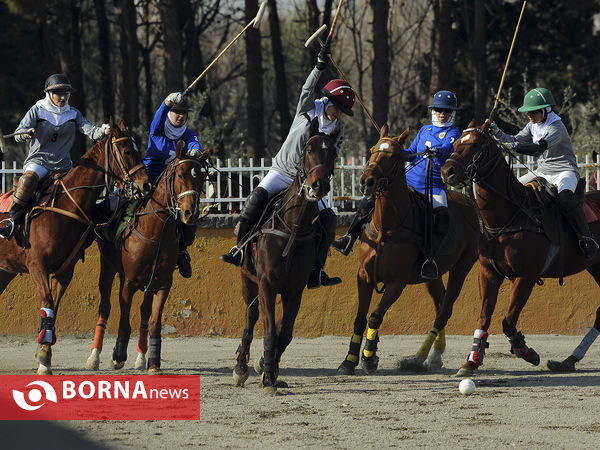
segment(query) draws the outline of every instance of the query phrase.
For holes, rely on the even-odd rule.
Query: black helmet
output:
[[[74,91],[70,81],[66,75],[62,74],[53,74],[46,79],[45,85],[44,92],[55,90],[65,90],[73,92]]]
[[[182,100],[179,104],[174,103],[172,107],[171,106],[171,111],[179,111],[186,112],[193,111],[193,108],[191,108],[190,104],[187,97],[184,96]]]

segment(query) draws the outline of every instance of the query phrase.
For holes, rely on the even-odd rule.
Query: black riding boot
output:
[[[9,212],[9,216],[0,223],[0,236],[8,240],[12,237],[20,222],[23,215],[25,211],[25,206],[18,203],[14,202]]]
[[[188,246],[192,245],[195,237],[196,225],[187,225],[180,222],[179,227],[180,240],[179,241],[179,252],[177,262],[178,269],[182,277],[186,278],[190,278],[192,274],[191,258],[187,250]]]
[[[586,259],[591,260],[595,255],[599,247],[590,230],[583,209],[577,200],[573,192],[566,190],[559,193],[559,202],[564,215],[568,222],[575,231],[579,241],[579,245],[583,252]]]
[[[365,196],[360,201],[358,205],[357,210],[347,231],[346,234],[333,241],[332,247],[344,255],[347,256],[351,251],[355,242],[360,235],[364,224],[370,220],[374,206],[374,196]]]
[[[432,250],[432,253],[435,257],[448,231],[450,223],[450,215],[447,207],[442,206],[434,209],[433,212],[433,227],[434,235],[433,239],[436,244]],[[434,259],[427,259],[424,263],[421,269],[421,276],[426,279],[435,279],[439,277],[439,274],[437,264]]]
[[[316,263],[309,277],[307,284],[307,289],[312,289],[324,286],[330,286],[340,284],[342,280],[338,277],[329,277],[323,269],[327,258],[328,249],[335,237],[336,219],[335,213],[330,209],[325,209],[319,212],[319,218],[323,231],[317,250]]]
[[[268,202],[269,196],[267,191],[263,188],[259,186],[251,192],[246,201],[243,209],[240,215],[238,224],[237,243],[229,252],[220,256],[222,260],[235,266],[241,266],[243,259],[243,249],[239,248],[239,244],[245,239],[256,223]]]

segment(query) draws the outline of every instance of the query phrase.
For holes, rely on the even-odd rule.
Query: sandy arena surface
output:
[[[462,396],[457,389],[460,379],[453,376],[470,351],[471,338],[467,336],[449,336],[444,368],[436,373],[399,373],[395,367],[401,357],[415,354],[424,336],[382,336],[379,346],[380,365],[377,374],[367,376],[359,369],[354,377],[336,377],[335,370],[346,354],[349,338],[336,336],[294,339],[282,359],[280,377],[290,385],[273,397],[265,395],[259,385],[259,378],[253,372],[243,388],[234,386],[232,380],[233,357],[239,340],[214,337],[163,337],[163,374],[201,374],[201,421],[92,421],[35,423],[29,422],[0,423],[3,448],[194,448],[199,447],[222,448],[435,448],[597,448],[600,437],[599,399],[600,395],[600,353],[597,342],[573,374],[550,374],[545,367],[547,359],[564,359],[580,341],[580,336],[527,335],[527,343],[539,352],[542,362],[536,368],[510,355],[507,341],[500,335],[492,335],[484,366],[474,379],[478,389],[470,396]],[[0,336],[0,374],[34,374],[35,338]],[[91,338],[61,336],[54,349],[53,368],[56,375],[89,374],[83,368],[89,353]],[[101,364],[101,371],[115,374],[108,367],[115,336],[107,336]],[[139,373],[132,369],[135,358],[135,339],[131,340],[125,373]],[[262,350],[262,339],[253,342],[251,360]]]

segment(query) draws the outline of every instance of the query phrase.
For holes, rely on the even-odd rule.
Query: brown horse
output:
[[[488,132],[490,122],[486,121],[480,128],[471,123],[454,145],[455,150],[441,170],[443,178],[449,185],[458,185],[470,179],[475,183],[477,203],[486,232],[487,242],[483,245],[479,260],[481,267],[479,273],[480,294],[482,303],[474,339],[473,348],[466,362],[458,372],[459,376],[472,375],[483,362],[491,318],[495,308],[499,289],[505,278],[511,280],[512,288],[508,311],[502,322],[503,330],[511,345],[511,353],[534,365],[539,365],[539,355],[526,345],[523,334],[517,331],[517,321],[537,281],[543,278],[559,278],[587,270],[600,285],[600,253],[589,262],[585,259],[573,232],[560,221],[543,222],[543,229],[539,220],[527,206],[533,191],[518,181],[495,141]],[[556,228],[558,234],[562,236],[563,250],[548,238],[551,228]],[[598,203],[600,199],[600,192],[588,192],[585,197]],[[597,236],[600,232],[600,222],[590,223],[590,228]]]
[[[375,209],[369,226],[363,230],[359,247],[360,266],[357,274],[358,292],[358,308],[354,324],[354,331],[347,356],[338,368],[337,375],[353,375],[358,364],[363,334],[367,325],[367,316],[374,288],[381,293],[377,287],[380,282],[384,285],[383,295],[368,319],[367,339],[361,356],[361,367],[368,373],[374,372],[378,366],[377,346],[379,328],[387,311],[400,296],[407,284],[425,283],[428,292],[433,299],[436,311],[434,325],[416,356],[401,364],[401,368],[412,369],[421,369],[433,343],[434,351],[426,364],[433,369],[441,367],[441,355],[445,348],[445,338],[444,329],[451,314],[453,305],[459,294],[466,277],[477,258],[479,232],[475,211],[470,201],[463,195],[457,192],[448,192],[448,208],[456,230],[460,230],[460,234],[455,236],[450,247],[441,246],[436,259],[440,276],[436,279],[423,280],[420,270],[423,261],[422,228],[418,220],[420,214],[417,204],[425,201],[421,194],[411,191],[406,183],[404,150],[402,145],[408,134],[408,128],[398,137],[388,137],[388,128],[385,124],[381,129],[379,142],[371,149],[369,162],[360,180],[362,194],[375,196]],[[441,274],[449,272],[447,290],[443,285]],[[448,233],[452,239],[452,230]]]
[[[207,172],[205,162],[209,154],[208,149],[197,159],[185,155],[183,140],[177,146],[175,159],[160,176],[150,197],[139,202],[125,231],[116,244],[107,240],[98,240],[102,258],[99,285],[101,296],[98,321],[91,354],[86,363],[87,370],[98,370],[106,324],[111,310],[110,295],[114,277],[118,271],[120,280],[120,320],[117,340],[112,355],[111,364],[114,369],[122,369],[127,358],[127,348],[131,332],[130,313],[133,296],[139,289],[145,293],[141,307],[141,322],[137,357],[135,368],[141,369],[146,367],[146,353],[148,349],[148,332],[151,338],[147,362],[148,370],[160,370],[161,330],[161,319],[163,308],[171,288],[179,249],[177,233],[178,224],[192,225],[198,221],[201,211],[200,201],[203,185]]]
[[[131,191],[132,183],[144,194],[149,191],[151,184],[141,160],[141,155],[135,149],[122,120],[116,128],[111,120],[111,133],[87,151],[61,180],[50,207],[34,207],[31,217],[28,245],[22,247],[18,243],[21,239],[0,240],[0,294],[17,274],[29,272],[40,296],[42,312],[38,341],[40,345],[37,354],[39,362],[38,374],[51,374],[51,347],[55,341],[54,325],[60,300],[72,278],[75,264],[83,253],[86,239],[96,226],[90,219],[96,207],[96,201],[104,189],[110,190],[114,182],[125,192]]]
[[[255,248],[256,275],[251,272],[249,255],[245,258],[241,269],[242,283],[242,294],[247,305],[245,330],[236,354],[236,365],[233,372],[234,382],[242,386],[248,377],[248,362],[254,327],[259,316],[259,304],[264,326],[264,353],[255,366],[258,373],[262,373],[261,381],[265,391],[271,393],[276,391],[279,361],[281,356],[292,339],[293,327],[300,307],[302,295],[316,257],[317,237],[314,222],[319,213],[318,203],[330,190],[329,180],[333,171],[336,152],[334,145],[338,134],[326,135],[317,134],[319,125],[313,121],[310,138],[307,142],[303,151],[301,166],[293,182],[283,193],[271,216],[260,228]],[[283,313],[280,324],[275,324],[275,300],[280,292]]]

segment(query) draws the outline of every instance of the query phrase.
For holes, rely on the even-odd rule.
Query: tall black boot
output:
[[[329,277],[323,269],[326,261],[329,247],[335,238],[336,216],[332,209],[327,208],[319,212],[319,218],[323,231],[317,250],[316,260],[315,265],[309,277],[307,284],[307,289],[312,289],[324,286],[330,286],[340,284],[342,280],[338,277]]]
[[[235,266],[241,266],[243,259],[243,249],[239,248],[239,244],[245,239],[256,223],[268,203],[269,196],[267,191],[263,188],[259,186],[251,192],[246,201],[238,222],[237,243],[229,252],[220,256],[222,260]]]
[[[0,237],[4,238],[8,240],[12,237],[15,231],[18,226],[25,211],[25,205],[14,202],[7,218],[0,222]]]
[[[591,232],[586,218],[583,209],[577,200],[573,192],[565,190],[559,193],[559,202],[563,213],[568,222],[575,231],[579,241],[579,245],[583,252],[586,259],[591,260],[595,255],[599,247]]]
[[[190,278],[192,274],[191,258],[186,248],[191,245],[195,239],[196,225],[188,225],[181,223],[179,225],[179,250],[177,264],[181,276],[185,278]]]
[[[333,241],[332,246],[334,249],[346,256],[350,253],[356,240],[360,235],[364,224],[370,220],[371,218],[374,207],[374,196],[364,196],[358,204],[357,210],[345,235]]]
[[[447,207],[442,206],[434,209],[433,212],[433,226],[435,247],[432,250],[433,258],[436,255],[448,231],[450,223],[450,215]],[[437,264],[434,259],[427,259],[422,266],[421,271],[421,276],[426,279],[435,279],[439,277],[439,274]]]

